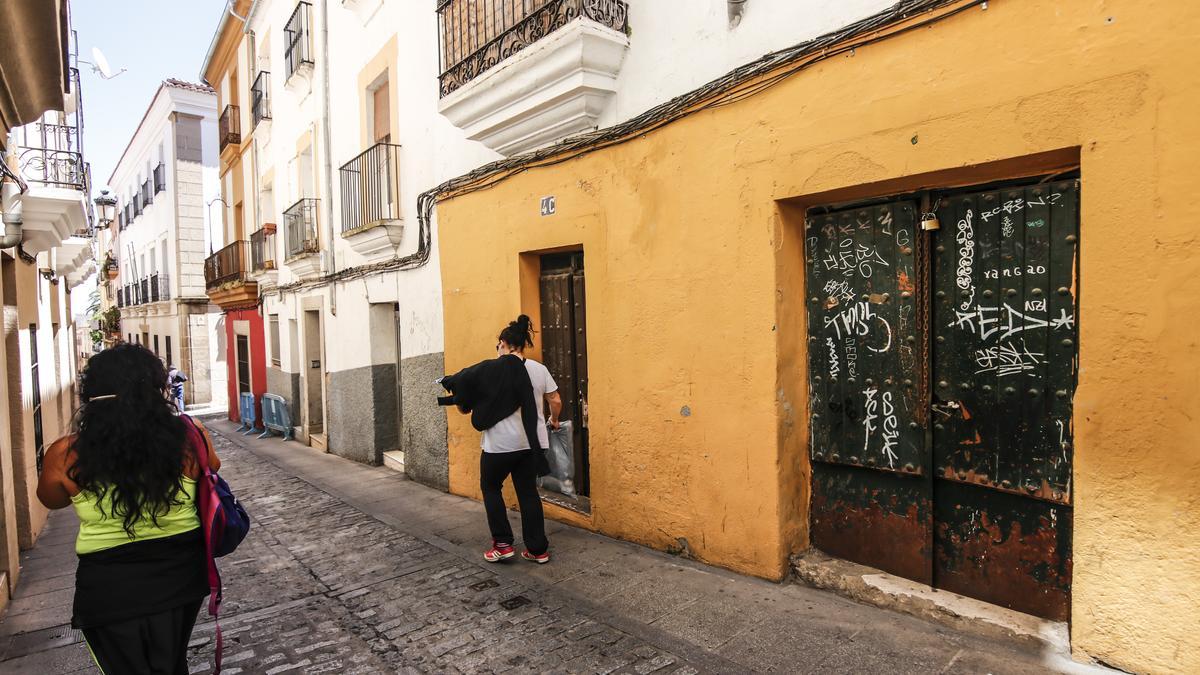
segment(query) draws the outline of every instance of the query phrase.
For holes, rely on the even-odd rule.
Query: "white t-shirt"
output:
[[[529,449],[529,442],[522,421],[521,410],[517,409],[514,413],[482,433],[481,445],[484,452],[491,453],[506,453]],[[543,364],[527,358],[524,363],[532,385],[539,420],[536,426],[540,445],[544,450],[549,444],[549,434],[545,423],[544,402],[545,395],[557,391],[558,387],[547,368]]]

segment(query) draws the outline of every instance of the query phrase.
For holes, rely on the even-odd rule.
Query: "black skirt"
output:
[[[101,626],[159,613],[203,599],[209,592],[202,530],[198,529],[168,537],[134,542],[79,556],[75,587],[72,626],[80,629]]]

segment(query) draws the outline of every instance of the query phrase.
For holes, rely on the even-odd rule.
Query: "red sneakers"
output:
[[[511,544],[506,544],[493,541],[492,548],[484,552],[483,556],[485,561],[495,563],[514,557],[515,551]]]
[[[548,552],[538,555],[533,554],[527,550],[521,552],[521,557],[526,560],[541,564],[545,564],[550,562],[550,556]]]

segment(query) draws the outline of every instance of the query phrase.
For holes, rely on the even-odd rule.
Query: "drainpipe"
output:
[[[728,18],[730,28],[735,28],[740,24],[747,0],[727,0]]]
[[[5,179],[0,185],[0,209],[3,213],[4,234],[0,238],[0,249],[10,248],[18,245],[22,242],[23,234],[23,218],[22,214],[23,206],[22,200],[18,199],[22,191],[20,186],[14,181]]]
[[[322,59],[324,74],[322,85],[323,93],[323,117],[322,121],[323,133],[326,194],[326,216],[325,220],[328,246],[328,254],[325,258],[325,274],[331,275],[336,273],[335,240],[333,221],[333,181],[332,177],[331,104],[330,79],[331,74],[328,26],[328,0],[321,0],[321,25]],[[337,317],[337,281],[330,283],[330,314]]]

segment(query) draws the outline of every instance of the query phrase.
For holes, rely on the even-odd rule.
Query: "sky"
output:
[[[92,62],[92,47],[100,47],[114,73],[125,67],[126,72],[110,80],[104,80],[85,64],[80,64],[84,114],[84,154],[91,163],[96,192],[105,185],[161,82],[169,77],[199,83],[201,66],[226,4],[225,0],[71,0],[72,23],[79,36],[79,59]]]

